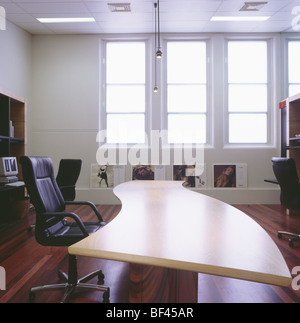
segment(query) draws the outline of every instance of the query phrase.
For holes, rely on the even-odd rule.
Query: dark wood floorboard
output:
[[[0,303],[25,303],[29,302],[28,295],[29,287],[59,283],[56,270],[61,269],[67,272],[67,248],[49,247],[40,246],[34,239],[34,228],[30,233],[26,230],[30,223],[34,223],[35,214],[32,210],[28,217],[8,223],[0,223],[0,265],[6,269],[6,291],[0,291]],[[291,287],[280,287],[209,275],[199,274],[198,298],[200,303],[300,303],[300,292]],[[283,207],[279,205],[237,205],[235,206],[250,216],[266,230],[277,244],[287,262],[289,269],[300,265],[300,243],[296,244],[294,248],[289,247],[287,239],[281,240],[277,238],[277,230],[300,232],[300,216],[287,216]],[[111,288],[111,303],[127,303],[129,283],[128,279],[129,265],[125,263],[84,257],[78,257],[78,268],[79,276],[83,276],[92,271],[101,268],[105,275],[105,284]],[[102,293],[96,292],[77,293],[69,301],[76,303],[89,303],[102,302]],[[62,295],[62,291],[39,292],[35,300],[39,303],[46,303],[59,302]],[[120,206],[97,206],[106,222],[110,222],[118,214]],[[86,207],[73,207],[68,209],[82,215],[83,220],[91,220],[91,214]],[[96,283],[96,278],[92,282]]]

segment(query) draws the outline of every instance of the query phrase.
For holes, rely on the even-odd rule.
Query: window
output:
[[[300,52],[300,41],[289,41],[288,44],[288,74],[289,92],[289,96],[292,96],[298,93],[300,93],[300,66],[299,62]]]
[[[268,41],[228,41],[228,82],[227,86],[228,102],[228,143],[235,143],[244,144],[255,143],[268,143],[268,108],[269,104],[268,89]]]
[[[107,143],[145,143],[146,103],[146,43],[142,41],[131,42],[127,41],[122,42],[112,41],[106,43],[106,70],[105,81],[106,94],[105,106],[107,138]]]
[[[207,100],[206,51],[206,41],[167,41],[167,108],[168,140],[169,143],[206,143],[206,136],[207,128],[206,124]]]

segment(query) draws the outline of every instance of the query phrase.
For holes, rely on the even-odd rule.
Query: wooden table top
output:
[[[277,285],[288,286],[291,282],[291,276],[288,268],[277,246],[267,233],[253,220],[241,211],[223,202],[183,187],[182,182],[174,181],[134,181],[121,184],[114,189],[114,193],[122,201],[122,209],[114,220],[94,234],[69,247],[69,254],[163,267],[186,270]]]

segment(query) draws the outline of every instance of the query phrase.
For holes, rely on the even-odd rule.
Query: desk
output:
[[[0,223],[10,221],[15,218],[18,218],[18,214],[12,214],[17,212],[15,212],[15,207],[14,207],[17,202],[24,200],[24,190],[25,186],[23,182],[18,182],[19,186],[12,186],[0,185]]]
[[[253,281],[276,285],[287,286],[291,283],[291,276],[286,264],[277,246],[265,231],[254,221],[241,211],[221,201],[187,189],[182,186],[182,182],[172,181],[133,181],[119,185],[114,190],[114,194],[122,201],[122,209],[114,220],[96,233],[69,247],[69,254],[127,262],[131,263],[130,281],[130,301],[137,302],[172,302],[197,301],[197,273],[204,273]],[[161,291],[168,288],[168,292],[160,297]]]

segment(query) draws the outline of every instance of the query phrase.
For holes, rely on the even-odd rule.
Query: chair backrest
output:
[[[82,161],[81,159],[61,159],[60,162],[58,171],[56,179],[58,186],[68,186],[75,185],[77,181],[80,174],[81,169]]]
[[[57,185],[54,173],[52,161],[49,157],[33,157],[23,156],[19,159],[22,166],[23,179],[32,203],[34,205],[36,213],[36,221],[35,234],[38,242],[43,245],[48,245],[48,237],[59,229],[63,228],[65,224],[63,220],[60,220],[53,216],[46,214],[46,212],[52,212],[52,213],[65,211],[65,201]]]
[[[56,181],[58,185],[65,200],[74,200],[75,198],[75,186],[80,174],[82,164],[82,160],[78,159],[62,159],[60,162],[58,172],[56,177]]]
[[[282,204],[291,209],[300,209],[300,188],[299,179],[296,168],[295,162],[292,158],[276,157],[272,157],[272,164],[274,173],[280,187],[281,191],[281,195],[280,199]]]
[[[30,197],[31,201],[35,208],[38,213],[51,212],[57,212],[65,210],[65,203],[62,195],[59,189],[55,179],[52,161],[49,157],[37,157],[21,156],[20,161],[22,168],[23,178]]]

